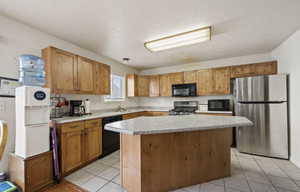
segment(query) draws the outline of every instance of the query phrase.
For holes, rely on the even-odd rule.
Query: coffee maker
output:
[[[83,104],[82,100],[71,100],[70,103],[70,116],[80,116],[85,115],[85,107],[81,104]]]

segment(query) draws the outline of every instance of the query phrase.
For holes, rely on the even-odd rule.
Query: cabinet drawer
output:
[[[85,123],[85,128],[86,128],[100,127],[101,120],[99,119],[95,119],[91,120],[86,120]]]
[[[63,124],[61,126],[61,131],[62,133],[66,133],[75,131],[79,131],[84,129],[84,121],[79,121],[81,122],[75,122]]]

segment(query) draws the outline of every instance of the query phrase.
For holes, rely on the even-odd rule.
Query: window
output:
[[[125,80],[124,76],[116,75],[117,74],[112,74],[111,77],[111,95],[107,96],[104,97],[104,100],[107,101],[124,101],[125,99]]]

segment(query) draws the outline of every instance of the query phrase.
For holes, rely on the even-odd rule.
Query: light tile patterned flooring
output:
[[[202,184],[176,190],[172,192],[300,192],[300,169],[288,161],[263,157],[242,154],[233,149],[232,150],[232,176],[227,178],[217,180]],[[87,166],[68,176],[66,179],[71,182],[91,192],[124,192],[120,185],[119,156],[119,152],[116,152]]]

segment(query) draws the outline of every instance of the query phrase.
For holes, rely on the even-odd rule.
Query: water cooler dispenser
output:
[[[50,137],[49,139],[50,131],[49,125],[50,119],[50,90],[47,88],[38,87],[34,86],[24,86],[16,88],[16,137],[15,154],[23,158],[27,158],[42,153],[46,152],[50,150]]]

